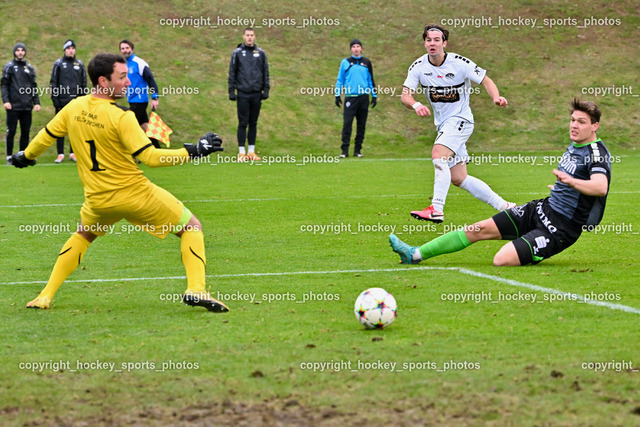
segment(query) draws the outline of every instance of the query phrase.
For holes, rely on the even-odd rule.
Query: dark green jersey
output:
[[[557,180],[552,190],[549,201],[551,207],[554,211],[580,226],[588,225],[593,226],[599,224],[603,216],[606,202],[606,195],[602,197],[584,195],[575,189]],[[579,145],[572,143],[562,157],[558,165],[558,169],[578,179],[589,180],[591,175],[599,173],[605,174],[609,183],[611,178],[611,157],[602,140],[598,139],[590,143]]]

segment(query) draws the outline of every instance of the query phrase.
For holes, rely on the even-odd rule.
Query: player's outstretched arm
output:
[[[198,158],[207,156],[214,152],[223,151],[224,149],[222,146],[222,139],[216,134],[212,132],[208,132],[206,135],[202,136],[196,144],[185,143],[184,146],[188,153],[191,158]]]
[[[12,163],[15,167],[19,168],[23,168],[29,166],[33,166],[37,163],[35,159],[28,159],[25,155],[24,151],[20,151],[12,155]]]
[[[12,156],[12,163],[15,167],[22,168],[35,165],[36,161],[35,159],[45,152],[53,143],[57,141],[58,136],[65,136],[67,132],[63,132],[57,124],[59,122],[54,118],[45,128],[41,129],[33,140],[29,143],[27,148],[23,151],[16,153]],[[61,117],[63,114],[59,114]]]
[[[196,144],[185,143],[184,148],[176,150],[170,149],[157,149],[150,145],[136,156],[137,158],[148,166],[153,167],[172,166],[187,163],[196,158],[204,157],[214,152],[223,151],[222,140],[217,134],[210,132],[200,138]]]
[[[486,75],[481,84],[486,90],[489,95],[492,99],[495,105],[503,108],[507,106],[508,102],[506,98],[500,96],[499,91],[495,83]]]

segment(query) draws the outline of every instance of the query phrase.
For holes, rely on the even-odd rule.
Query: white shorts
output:
[[[449,169],[462,162],[468,163],[470,159],[467,151],[466,144],[474,129],[474,124],[466,120],[457,117],[453,117],[442,123],[438,130],[438,134],[434,143],[445,146],[455,153],[448,161]]]

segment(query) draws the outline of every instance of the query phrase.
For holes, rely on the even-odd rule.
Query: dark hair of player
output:
[[[130,46],[131,49],[134,50],[134,43],[127,39],[123,39],[119,44],[119,46],[123,43],[125,43]]]
[[[443,35],[443,41],[447,41],[449,38],[449,31],[443,27],[440,26],[435,24],[430,24],[426,26],[425,26],[423,34],[423,40],[425,40],[427,36],[427,32],[430,30],[436,30],[440,31]]]
[[[248,31],[254,32],[254,29],[252,27],[248,27],[243,30],[243,34],[244,34]]]
[[[581,111],[589,115],[592,124],[595,123],[599,123],[601,115],[601,113],[598,107],[594,102],[586,101],[581,100],[577,98],[574,98],[570,105],[572,106],[570,112],[572,113],[575,111]]]
[[[126,64],[126,60],[121,55],[106,53],[103,52],[98,54],[91,59],[88,66],[88,72],[91,81],[94,87],[98,87],[98,83],[99,77],[103,76],[110,80],[116,63],[121,63]]]

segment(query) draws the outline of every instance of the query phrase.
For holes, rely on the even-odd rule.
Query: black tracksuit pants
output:
[[[245,147],[245,142],[248,138],[248,145],[255,145],[257,133],[257,123],[261,107],[262,96],[261,92],[247,93],[238,91],[237,96],[237,109],[238,121],[237,138],[239,147]]]
[[[7,129],[6,140],[6,155],[10,157],[13,153],[14,145],[14,139],[17,131],[18,121],[20,124],[20,131],[21,131],[19,143],[19,151],[23,151],[27,148],[29,141],[29,134],[32,121],[32,110],[25,111],[5,110],[6,114]]]
[[[342,142],[342,151],[346,153],[349,148],[352,131],[352,125],[354,117],[357,121],[357,126],[355,140],[355,153],[359,153],[363,143],[365,135],[365,131],[369,105],[369,94],[364,94],[353,97],[345,97],[343,117]]]

